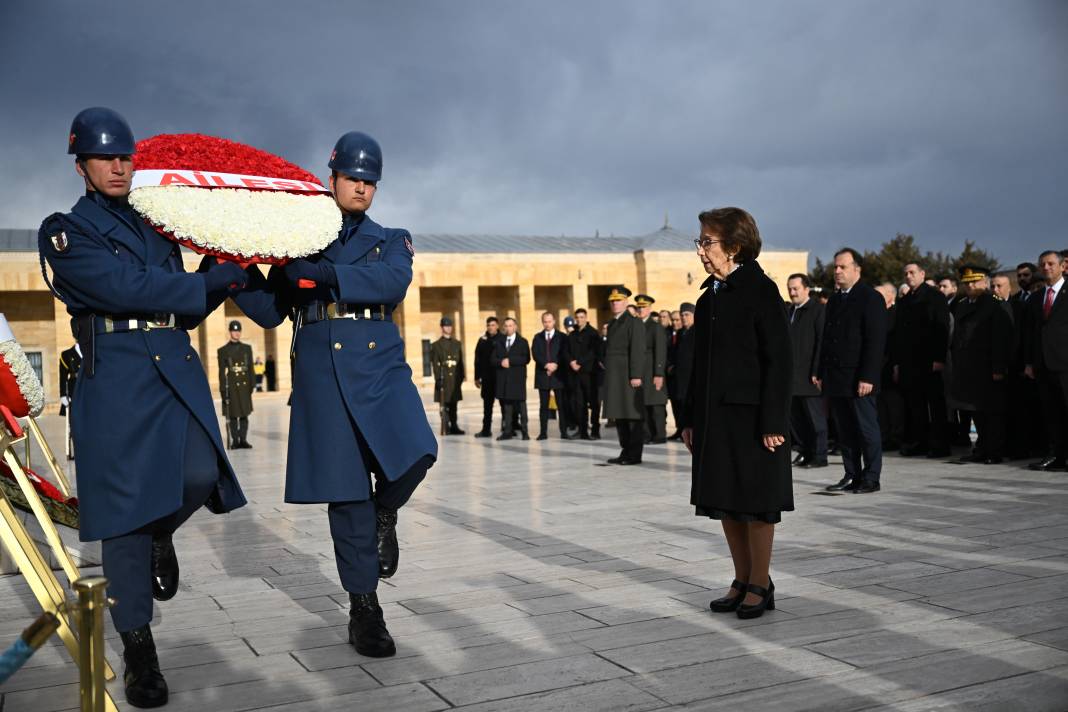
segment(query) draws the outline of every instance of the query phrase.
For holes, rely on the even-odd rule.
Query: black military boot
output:
[[[171,535],[153,537],[151,555],[152,587],[153,597],[159,601],[165,601],[173,598],[178,589],[179,579],[179,565],[173,545]]]
[[[350,594],[349,641],[360,655],[379,658],[393,656],[396,652],[395,644],[386,627],[382,611],[375,592],[361,594]]]
[[[123,657],[124,663],[124,680],[126,701],[132,706],[140,708],[153,708],[166,705],[168,701],[168,690],[166,682],[161,672],[154,642],[149,625],[144,626],[120,634],[124,647]]]
[[[399,562],[399,546],[396,533],[397,515],[397,510],[389,509],[376,504],[377,545],[379,564],[379,578],[388,579],[396,573]]]

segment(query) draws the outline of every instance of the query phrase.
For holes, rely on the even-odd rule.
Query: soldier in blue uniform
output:
[[[382,227],[367,216],[382,170],[382,153],[376,141],[365,133],[349,132],[339,139],[329,161],[331,190],[345,217],[338,238],[318,255],[273,268],[265,279],[257,269],[249,269],[250,284],[235,300],[248,316],[265,328],[274,328],[288,317],[294,321],[294,371],[285,498],[289,503],[326,503],[340,581],[350,597],[349,639],[359,653],[370,657],[394,656],[396,647],[386,627],[376,593],[378,580],[395,574],[399,555],[396,533],[397,510],[406,503],[437,457],[437,444],[404,356],[404,345],[391,315],[411,284],[414,252],[409,231]]]
[[[71,403],[82,541],[102,540],[103,574],[110,580],[108,593],[118,601],[110,612],[124,645],[126,701],[137,708],[165,705],[168,694],[151,634],[152,600],[168,600],[178,589],[178,562],[170,539],[174,531],[203,504],[218,514],[241,506],[246,502],[224,451],[204,368],[186,333],[247,280],[246,272],[234,264],[205,260],[199,273],[185,273],[178,247],[142,221],[127,203],[133,171],[134,138],[126,121],[112,109],[88,108],[77,115],[70,130],[68,153],[76,155],[75,168],[84,181],[87,192],[68,213],[46,217],[39,232],[39,251],[54,273],[53,292],[66,304],[84,361]]]

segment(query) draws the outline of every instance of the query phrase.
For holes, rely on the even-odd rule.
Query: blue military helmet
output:
[[[365,133],[354,131],[345,134],[338,140],[332,152],[328,166],[331,170],[345,174],[353,178],[369,182],[378,182],[381,178],[383,158],[380,146],[375,139]]]
[[[82,110],[74,119],[70,129],[68,143],[68,154],[111,155],[131,155],[135,153],[135,143],[133,133],[127,121],[116,111],[103,107],[93,107]]]

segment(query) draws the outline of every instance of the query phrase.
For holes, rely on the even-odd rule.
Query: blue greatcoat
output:
[[[404,345],[393,321],[374,320],[326,319],[300,327],[296,338],[285,500],[292,503],[363,501],[371,498],[367,465],[376,458],[383,475],[393,482],[425,456],[437,457],[437,444],[404,356]],[[382,304],[392,311],[403,299],[412,279],[413,252],[410,235],[406,230],[385,228],[366,217],[348,216],[337,238],[317,258],[333,264],[338,283],[337,288],[297,289],[290,286],[281,268],[274,267],[266,279],[254,271],[249,284],[234,300],[250,318],[265,328],[274,328],[309,298],[351,304]]]
[[[76,470],[81,519],[80,539],[87,541],[120,536],[178,510],[182,502],[185,440],[190,416],[197,419],[214,443],[220,465],[220,479],[207,505],[216,514],[242,506],[246,501],[225,454],[205,371],[185,329],[194,328],[226,295],[208,295],[202,275],[185,273],[178,247],[145,224],[130,210],[95,194],[80,199],[69,214],[55,213],[44,221],[39,232],[39,249],[54,271],[54,286],[73,318],[92,314],[131,317],[161,313],[175,314],[178,327],[95,334],[94,375],[90,376],[87,363],[78,378],[72,403],[71,429],[76,446]]]

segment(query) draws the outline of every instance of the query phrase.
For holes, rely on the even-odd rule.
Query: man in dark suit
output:
[[[493,413],[496,398],[496,369],[493,363],[493,355],[496,344],[500,339],[499,324],[497,317],[491,316],[486,319],[486,331],[480,338],[475,347],[475,385],[479,388],[483,402],[483,421],[482,428],[474,437],[491,437]]]
[[[548,421],[550,417],[550,395],[555,401],[561,438],[570,439],[566,414],[563,375],[568,361],[565,335],[556,330],[555,317],[551,312],[544,312],[541,318],[543,330],[532,338],[531,347],[532,356],[536,366],[535,377],[535,387],[538,391],[540,400],[539,414],[540,428],[537,440],[542,441],[548,439]]]
[[[836,424],[845,472],[842,480],[826,489],[866,493],[879,491],[882,460],[882,451],[877,409],[877,399],[887,331],[887,317],[885,301],[873,288],[861,282],[862,256],[853,248],[843,248],[834,255],[834,276],[836,291],[828,303],[820,355],[819,386],[829,400],[831,414]]]
[[[791,305],[788,311],[790,337],[792,342],[793,362],[792,394],[790,423],[792,436],[799,449],[793,465],[810,468],[827,466],[828,432],[824,402],[817,384],[821,341],[824,329],[825,307],[816,300],[810,298],[811,281],[807,275],[799,273],[789,276],[787,285]]]
[[[925,271],[918,263],[908,263],[904,269],[904,279],[910,290],[897,302],[897,320],[890,349],[894,380],[900,388],[905,401],[905,434],[901,454],[905,456],[925,455],[931,458],[944,458],[950,455],[947,430],[948,426],[943,378],[949,341],[950,317],[947,302],[937,289],[927,284]]]
[[[518,412],[519,429],[523,440],[529,440],[527,407],[526,403],[527,365],[530,360],[530,349],[526,340],[517,333],[517,322],[509,316],[504,322],[504,336],[494,345],[493,364],[496,369],[496,393],[502,404],[504,415],[503,433],[496,440],[508,440],[514,437],[515,423],[514,415]]]
[[[569,370],[573,385],[574,420],[579,430],[580,438],[584,440],[598,440],[600,436],[600,404],[597,392],[597,377],[601,339],[596,329],[589,324],[587,311],[581,308],[574,311],[575,331],[568,336]]]
[[[1037,380],[1050,447],[1047,457],[1030,465],[1030,469],[1038,471],[1056,471],[1065,469],[1068,452],[1068,342],[1068,300],[1064,293],[1065,279],[1063,273],[1068,263],[1057,251],[1048,250],[1039,257],[1039,268],[1046,282],[1045,289],[1032,295],[1028,301],[1031,306],[1031,334],[1028,340],[1026,376]]]
[[[669,439],[682,441],[681,429],[682,415],[689,388],[695,355],[693,333],[695,304],[686,302],[680,305],[679,311],[681,327],[675,333],[672,346],[669,350],[669,394],[676,423],[676,434]]]
[[[1036,282],[1040,282],[1042,278],[1038,276],[1038,267],[1032,263],[1024,262],[1016,266],[1016,274],[1019,291],[1010,297],[1010,301],[1028,302]]]

